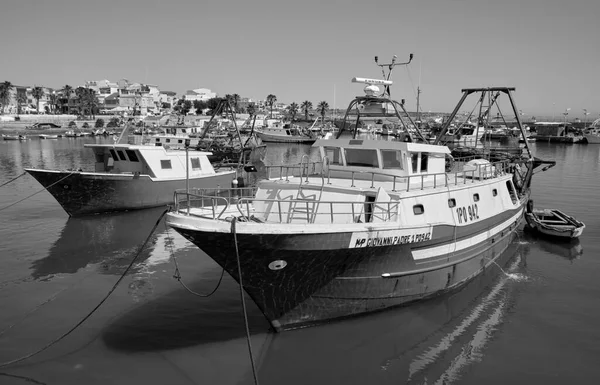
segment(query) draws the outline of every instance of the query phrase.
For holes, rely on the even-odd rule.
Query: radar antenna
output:
[[[374,57],[375,62],[381,69],[384,80],[389,81],[392,72],[395,66],[403,65],[404,66],[410,64],[413,58],[413,53],[410,53],[408,62],[398,63],[396,62],[397,58],[397,55],[394,55],[390,63],[379,63],[378,55]],[[388,95],[386,96],[391,97],[390,90],[390,85],[386,85],[383,95]],[[387,66],[388,72],[386,76],[385,69]]]

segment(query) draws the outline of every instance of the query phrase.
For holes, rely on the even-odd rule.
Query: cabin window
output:
[[[334,147],[324,147],[324,152],[326,157],[327,156],[329,160],[330,164],[338,165],[342,165],[342,160],[340,155],[341,153],[340,148]]]
[[[418,171],[418,165],[419,153],[411,153],[411,157],[412,169],[413,173],[417,173]]]
[[[160,138],[156,138],[155,140],[156,142],[160,142]]]
[[[126,150],[127,155],[130,161],[135,162],[139,162],[139,160],[135,152],[136,151],[130,150]]]
[[[168,137],[165,141],[166,143],[170,143],[170,139]]]
[[[196,170],[201,169],[200,162],[199,158],[195,157],[196,158],[191,158],[191,161],[192,169]]]
[[[381,150],[382,157],[383,163],[383,169],[402,169],[402,165],[401,156],[402,155],[401,151],[389,150]]]
[[[418,204],[413,206],[413,211],[414,215],[420,215],[424,213],[424,206],[422,204]]]
[[[421,153],[421,167],[420,165],[421,172],[427,172],[428,166],[428,153]]]
[[[451,209],[452,208],[456,206],[456,200],[453,198],[449,199],[448,200],[448,205]]]
[[[172,168],[171,164],[171,160],[161,160],[161,168],[164,169],[170,169]]]
[[[109,150],[111,155],[114,160],[118,160],[119,159],[115,151],[116,150],[111,149]]]
[[[179,139],[181,140],[178,140],[179,145],[180,144],[183,143],[183,140]]]
[[[478,202],[480,199],[479,195],[480,194],[477,193],[473,194],[473,198],[474,202]]]
[[[377,156],[377,150],[372,149],[357,149],[353,148],[351,149],[345,149],[345,153],[346,163],[347,166],[353,166],[368,167],[379,168],[379,164]]]
[[[514,187],[511,181],[507,181],[506,183],[507,189],[512,200],[513,204],[516,204],[518,200],[517,197]]]
[[[181,129],[182,133],[186,133],[186,129],[182,129],[182,131]]]
[[[498,192],[497,194],[497,189],[493,189],[492,192],[492,194],[494,197],[497,196]]]
[[[119,155],[119,159],[123,161],[126,161],[127,159],[124,154],[123,151],[119,150],[117,150],[117,154]]]

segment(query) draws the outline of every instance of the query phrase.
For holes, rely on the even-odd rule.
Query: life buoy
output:
[[[405,134],[403,140],[405,142],[410,142],[412,141],[410,136],[409,134]]]

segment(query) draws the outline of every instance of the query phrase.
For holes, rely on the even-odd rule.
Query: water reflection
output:
[[[470,365],[482,359],[490,342],[510,314],[510,310],[516,302],[517,288],[526,281],[521,274],[503,274],[498,268],[492,266],[460,291],[398,309],[389,310],[381,313],[307,329],[277,334],[263,356],[259,372],[260,382],[271,383],[293,383],[416,383],[457,383]],[[522,269],[522,264],[529,250],[515,241],[500,259],[507,272],[512,273]],[[315,341],[319,341],[319,348],[315,350]]]
[[[556,255],[569,260],[572,262],[576,259],[580,259],[583,253],[583,248],[579,239],[577,239],[566,241],[559,241],[546,238],[530,231],[523,231],[523,239],[537,245],[541,249],[551,254]]]
[[[157,220],[166,208],[158,208],[111,214],[68,219],[60,235],[48,252],[48,256],[32,263],[32,276],[36,279],[56,274],[73,274],[90,264],[103,263],[101,271],[110,274],[121,274],[124,267],[128,265],[150,233]],[[138,268],[151,257],[155,245],[165,231],[165,227],[161,223],[153,234],[151,240],[138,258],[137,263]]]

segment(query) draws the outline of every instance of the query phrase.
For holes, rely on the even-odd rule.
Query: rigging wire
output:
[[[11,207],[19,203],[36,195],[44,191],[58,183],[59,183],[67,178],[77,172],[78,171],[73,171],[64,177],[53,183],[43,189],[38,191],[23,198],[4,207],[0,208],[0,212]]]
[[[172,258],[174,262],[175,266],[175,271],[173,277],[179,281],[180,283],[187,291],[196,296],[206,298],[212,296],[217,290],[219,288],[223,278],[225,270],[223,268],[219,279],[214,289],[210,293],[206,294],[198,293],[189,288],[183,281],[175,254],[173,249],[172,242],[169,242],[169,246]],[[172,239],[171,238],[167,224],[165,222],[165,226],[168,239]]]
[[[238,246],[236,227],[237,217],[233,217],[231,225],[231,232],[233,236],[237,262],[239,281],[240,294],[243,310],[245,325],[247,342],[251,364],[254,381],[255,384],[258,385],[258,381],[252,349],[248,320],[247,312],[244,294],[241,265]]]
[[[13,178],[10,180],[6,182],[1,185],[0,186],[1,187],[2,187],[10,183],[23,176],[27,174],[27,172],[23,172],[23,173],[14,178]]]
[[[23,361],[36,355],[46,350],[68,336],[80,326],[89,318],[91,317],[93,313],[101,307],[101,306],[110,296],[116,289],[120,283],[125,277],[136,261],[147,244],[162,219],[171,208],[167,208],[160,216],[149,234],[130,263],[122,274],[105,296],[88,314],[61,336],[53,340],[38,350],[13,360],[1,363],[0,364],[0,368],[4,367]]]

